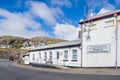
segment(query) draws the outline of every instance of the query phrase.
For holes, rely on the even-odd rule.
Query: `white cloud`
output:
[[[96,14],[98,15],[103,14],[109,12],[113,11],[112,10],[104,8],[103,8]]]
[[[78,38],[78,36],[79,28],[74,26],[75,25],[71,25],[67,23],[63,24],[61,24],[57,23],[55,27],[55,29],[54,34],[58,37],[62,39],[70,40],[74,40]]]
[[[57,23],[57,19],[60,18],[57,16],[63,16],[64,15],[61,9],[57,7],[58,8],[52,8],[48,7],[45,3],[41,2],[35,2],[31,1],[27,3],[32,7],[30,7],[31,9],[31,13],[38,16],[40,18],[45,22],[48,24],[55,25]]]
[[[46,34],[45,32],[41,30],[41,24],[34,21],[29,15],[29,13],[25,12],[27,13],[13,13],[8,11],[4,9],[1,9],[0,7],[0,17],[3,17],[1,18],[0,19],[0,31],[1,35],[0,33],[1,37],[3,35],[11,35],[25,37],[30,38],[34,36],[39,36],[37,35],[42,36],[47,36],[47,32]]]
[[[101,8],[101,9],[97,14],[97,15],[102,14],[113,11],[116,9],[115,6],[107,2],[104,2],[103,8]]]
[[[90,8],[89,6],[90,10],[91,13],[95,13],[98,15],[99,14],[103,14],[107,12],[110,12],[116,10],[116,6],[112,5],[114,4],[109,3],[109,0],[100,0],[102,1],[96,0],[91,0],[90,4]],[[114,2],[114,1],[113,0],[113,2]],[[97,12],[98,13],[96,13],[96,12]],[[120,0],[119,0],[119,1],[120,1]]]
[[[68,8],[69,8],[73,5],[72,4],[69,0],[51,0],[51,4],[54,5],[62,7],[64,6]]]

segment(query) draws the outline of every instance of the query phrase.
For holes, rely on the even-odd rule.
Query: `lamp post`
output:
[[[118,59],[117,61],[118,51],[118,25],[117,14],[114,14],[116,25],[115,23],[116,27],[116,53],[115,66],[116,70],[118,67],[118,61],[117,63]]]

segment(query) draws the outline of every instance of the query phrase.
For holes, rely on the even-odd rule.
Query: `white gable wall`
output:
[[[118,16],[118,58],[117,56],[118,60],[118,65],[120,68],[120,16]]]
[[[110,18],[103,19],[93,22],[93,24],[97,24],[90,29],[94,29],[96,30],[91,30],[89,36],[90,34],[90,39],[88,40],[86,39],[87,33],[88,32],[83,32],[83,40],[81,41],[83,41],[82,45],[83,43],[83,49],[82,47],[83,53],[83,66],[81,67],[115,67],[115,61],[116,57],[115,59],[116,53],[116,38],[115,34],[116,36],[115,30],[116,26],[115,28],[115,18],[114,17]],[[109,50],[109,52],[88,52],[90,51],[88,47],[91,47],[89,46],[94,47],[108,46]],[[106,25],[106,21],[111,21],[109,20],[114,20],[114,24],[109,26]],[[93,48],[90,50],[95,51],[92,49],[96,49],[98,48]],[[81,26],[85,27],[84,25]],[[120,58],[120,53],[119,56]],[[120,65],[120,60],[119,63]],[[119,42],[120,44],[120,41]],[[120,51],[120,48],[119,49]]]

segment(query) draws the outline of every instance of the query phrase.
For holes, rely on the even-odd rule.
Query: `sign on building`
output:
[[[91,45],[87,46],[87,52],[90,53],[110,53],[110,48],[111,50],[110,45],[111,44],[104,44],[100,45]]]

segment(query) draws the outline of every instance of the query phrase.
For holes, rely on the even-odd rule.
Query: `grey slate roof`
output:
[[[56,43],[42,46],[38,47],[34,49],[29,50],[31,51],[41,50],[48,49],[59,48],[66,47],[75,46],[79,46],[81,42],[79,38],[78,40],[68,41]]]

